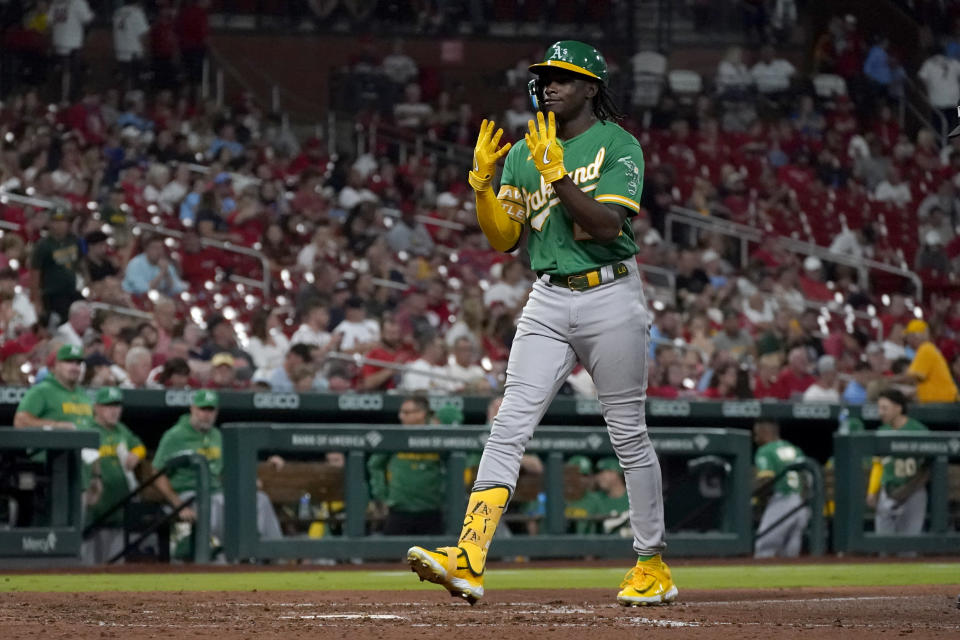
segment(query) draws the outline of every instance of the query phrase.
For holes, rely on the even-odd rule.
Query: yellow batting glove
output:
[[[536,126],[533,120],[528,121],[529,133],[525,135],[525,139],[535,165],[546,182],[551,183],[562,179],[567,173],[563,164],[563,150],[562,143],[556,137],[556,129],[555,116],[553,112],[549,112],[546,124],[542,112],[538,112]]]
[[[499,142],[503,133],[503,129],[497,129],[494,135],[495,122],[483,119],[475,148],[473,169],[468,174],[468,181],[472,188],[478,192],[490,189],[493,176],[498,160],[504,156],[511,148],[511,143],[507,143],[498,148]]]

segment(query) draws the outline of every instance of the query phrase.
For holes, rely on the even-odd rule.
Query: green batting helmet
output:
[[[555,43],[549,47],[542,62],[536,63],[529,67],[530,71],[537,74],[548,68],[557,68],[562,69],[597,80],[606,86],[608,79],[608,71],[606,62],[602,54],[595,48],[583,42],[572,40],[563,40]]]

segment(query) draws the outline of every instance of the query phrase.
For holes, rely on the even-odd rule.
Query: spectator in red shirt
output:
[[[209,247],[201,247],[200,238],[195,228],[187,228],[181,239],[180,262],[182,277],[190,286],[194,290],[202,288],[205,282],[214,280],[216,276],[216,268],[218,264],[218,251]]]
[[[709,386],[702,394],[703,398],[716,400],[727,399],[733,399],[739,397],[738,390],[738,378],[739,368],[737,364],[732,362],[723,362],[714,373],[710,381]]]
[[[775,353],[770,353],[760,357],[754,379],[753,386],[753,396],[758,399],[771,398],[779,398],[779,393],[777,381],[780,365],[780,352]]]
[[[787,367],[782,370],[776,381],[777,397],[783,400],[790,400],[796,397],[800,397],[807,388],[817,380],[809,371],[809,361],[805,347],[800,346],[792,348],[789,354]]]
[[[170,6],[162,6],[153,20],[149,34],[149,46],[154,76],[153,85],[161,89],[175,89],[177,72],[175,60],[177,54],[178,46],[175,24],[175,10]]]
[[[202,82],[203,66],[206,58],[209,33],[210,32],[207,11],[209,0],[190,0],[180,11],[177,22],[177,34],[179,38],[182,60],[188,80],[194,87]]]
[[[829,301],[833,299],[833,293],[826,285],[823,281],[823,265],[819,258],[815,256],[808,256],[803,263],[804,269],[803,273],[799,278],[800,289],[805,297],[810,300],[821,301]]]
[[[365,357],[374,360],[403,364],[415,355],[402,343],[400,325],[393,318],[385,317],[381,324],[381,336],[379,345],[369,351]],[[364,391],[395,389],[399,372],[393,369],[378,366],[371,364],[365,364],[361,370],[359,388]]]

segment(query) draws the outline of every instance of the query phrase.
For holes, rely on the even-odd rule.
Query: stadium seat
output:
[[[702,78],[699,73],[689,70],[676,69],[669,72],[667,76],[670,89],[678,98],[681,102],[691,102],[701,93],[703,86]]]
[[[664,84],[664,78],[667,67],[667,58],[659,53],[651,51],[644,51],[636,54],[630,59],[633,70],[634,89],[632,99],[634,105],[640,107],[653,107],[659,102]]]

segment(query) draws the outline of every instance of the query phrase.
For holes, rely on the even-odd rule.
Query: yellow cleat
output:
[[[407,562],[420,579],[444,586],[452,596],[464,598],[471,606],[484,596],[483,579],[483,570],[478,574],[473,571],[466,551],[461,547],[442,547],[433,551],[417,546],[409,548],[407,555]]]
[[[678,590],[673,581],[669,568],[659,554],[648,560],[644,561],[638,561],[635,567],[628,571],[621,584],[621,589],[617,596],[618,603],[625,606],[638,606],[668,604],[674,601],[678,595]]]

